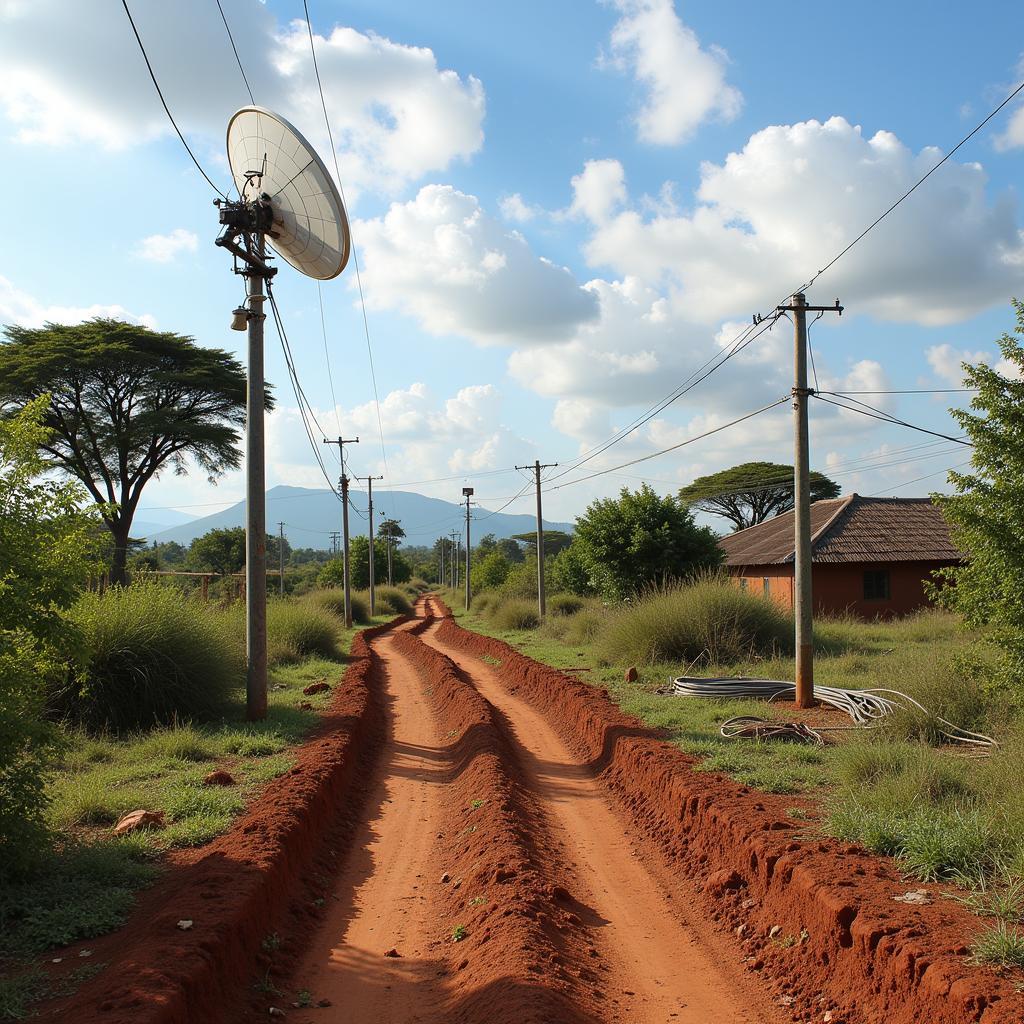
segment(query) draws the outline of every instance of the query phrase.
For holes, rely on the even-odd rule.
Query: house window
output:
[[[764,596],[770,596],[770,577],[763,577],[762,579],[763,591]]]
[[[739,586],[741,590],[746,590],[748,586],[748,580],[744,577],[740,577],[739,582]]]
[[[890,574],[888,570],[873,570],[864,572],[864,600],[887,600],[891,597],[890,586]]]

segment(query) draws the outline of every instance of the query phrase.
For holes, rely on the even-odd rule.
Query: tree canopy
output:
[[[697,479],[679,491],[679,498],[691,508],[727,518],[739,530],[761,523],[794,507],[794,466],[767,462],[748,462]],[[820,472],[813,471],[810,475],[811,501],[838,497],[841,492],[839,485]]]
[[[47,323],[43,328],[6,327],[7,343],[0,345],[0,404],[7,415],[46,394],[49,402],[42,422],[49,432],[39,448],[47,463],[79,479],[99,506],[114,543],[111,573],[114,582],[123,582],[130,527],[144,487],[167,466],[182,474],[191,459],[211,481],[241,464],[240,432],[245,420],[246,378],[243,366],[225,350],[199,347],[192,338],[111,319],[97,318],[72,326]]]
[[[940,571],[940,580],[953,585],[937,591],[941,602],[959,611],[970,625],[990,625],[993,638],[1003,653],[1005,680],[1018,688],[1024,683],[1024,518],[1024,350],[1019,339],[1007,333],[998,342],[1004,362],[1017,373],[1012,378],[983,363],[965,366],[964,387],[978,389],[968,409],[951,409],[951,414],[974,444],[970,472],[950,472],[949,479],[957,490],[952,496],[934,495],[951,527],[952,539],[970,556],[963,565]],[[1017,321],[1014,334],[1024,337],[1024,303],[1014,301]]]
[[[645,483],[636,493],[623,488],[618,498],[598,499],[577,519],[573,549],[579,544],[579,552],[590,586],[602,596],[612,599],[627,597],[652,584],[662,584],[720,564],[723,554],[712,531],[695,523],[691,512],[675,497],[658,495]]]
[[[546,555],[556,555],[572,543],[572,535],[563,531],[551,529],[544,529],[544,550]],[[536,553],[537,541],[536,530],[512,536],[514,540],[523,542],[526,548],[526,554]]]

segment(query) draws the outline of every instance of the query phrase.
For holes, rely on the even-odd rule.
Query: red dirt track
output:
[[[1005,1024],[1024,1021],[1024,999],[1010,979],[965,963],[966,942],[982,923],[934,891],[935,903],[917,908],[892,901],[910,887],[889,863],[839,843],[803,837],[785,812],[794,800],[761,795],[713,774],[692,772],[692,760],[620,711],[604,693],[456,625],[440,602],[429,597],[414,621],[366,631],[353,644],[353,658],[318,735],[302,748],[297,768],[272,784],[226,836],[175,863],[119,933],[89,945],[108,967],[70,999],[46,1008],[47,1020],[149,1024],[264,1021],[274,1005],[292,1022],[363,1024],[600,1024],[619,1020],[652,1024],[778,1024],[793,1020],[857,1024]],[[195,921],[190,932],[175,928],[181,917]]]

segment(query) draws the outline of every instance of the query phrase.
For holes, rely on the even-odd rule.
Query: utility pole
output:
[[[537,459],[533,466],[516,466],[517,470],[533,469],[535,474],[536,496],[536,522],[538,577],[538,605],[539,615],[543,619],[546,614],[545,579],[544,552],[545,553],[542,511],[541,472],[544,468],[553,468],[559,464],[540,464]]]
[[[275,271],[265,265],[264,234],[257,232],[252,235],[255,260],[243,273],[247,280],[248,310],[246,317],[248,332],[248,359],[246,421],[246,663],[246,716],[249,721],[265,720],[267,712],[267,674],[266,547],[264,329],[264,283]]]
[[[777,307],[779,312],[789,311],[793,313],[794,333],[794,385],[792,389],[794,416],[794,520],[795,524],[794,551],[794,594],[796,673],[796,706],[802,708],[814,707],[813,663],[814,659],[813,629],[811,525],[810,512],[808,398],[816,392],[807,385],[807,344],[806,313],[844,312],[838,298],[833,306],[808,306],[803,292],[792,295],[790,304]]]
[[[439,569],[438,584],[443,587],[445,580],[445,570],[444,566],[445,558],[445,540],[442,536],[439,541]]]
[[[284,597],[284,536],[283,532],[284,524],[280,520],[278,524],[279,528],[279,596]]]
[[[374,535],[374,511],[372,493],[372,484],[374,480],[382,480],[383,476],[369,476],[365,478],[355,477],[356,480],[366,480],[368,487],[368,499],[369,573],[370,612],[371,618],[375,613],[375,568]]]
[[[456,543],[457,531],[452,530],[450,534],[451,540],[451,553],[449,573],[451,589],[456,590],[458,583],[457,573],[458,571],[458,552],[456,548]]]
[[[337,555],[338,540],[340,535],[337,531],[333,531],[330,533],[331,541],[331,551],[332,555]]]
[[[323,439],[323,444],[337,444],[342,468],[340,480],[342,511],[343,541],[343,574],[344,616],[346,629],[350,629],[353,623],[352,616],[350,579],[349,536],[348,507],[348,481],[344,452],[344,444],[359,443],[359,438],[351,439],[345,439],[340,436],[335,440]]]
[[[471,537],[470,533],[471,511],[471,498],[474,493],[474,488],[465,486],[462,490],[466,505],[465,520],[466,549],[465,572],[465,611],[469,612],[471,600]]]

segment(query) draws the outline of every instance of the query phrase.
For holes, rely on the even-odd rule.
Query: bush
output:
[[[398,587],[390,586],[380,586],[375,589],[379,614],[382,603],[390,608],[395,615],[413,615],[413,605],[408,596]]]
[[[69,612],[69,619],[82,636],[85,655],[81,666],[72,666],[50,695],[52,711],[90,730],[145,729],[182,720],[214,718],[221,712],[234,690],[244,684],[244,648],[226,616],[211,612],[210,607],[154,582],[83,595]]]
[[[570,616],[577,614],[588,604],[583,598],[570,594],[556,594],[546,600],[547,611],[553,615]]]
[[[607,627],[611,618],[611,613],[603,607],[589,607],[570,617],[566,620],[563,638],[568,645],[580,647],[590,645],[594,643]]]
[[[62,612],[71,604],[93,568],[88,557],[96,513],[82,511],[88,499],[80,485],[40,479],[46,469],[37,452],[49,434],[39,425],[48,403],[45,395],[19,413],[0,420],[0,508],[2,512],[2,543],[0,547],[0,880],[27,869],[44,844],[45,783],[54,751],[54,730],[44,721],[41,679],[58,672],[73,654],[77,638]]]
[[[409,586],[413,587],[420,594],[424,593],[432,589],[431,585],[427,581],[420,577],[412,577],[409,581]]]
[[[471,602],[471,610],[474,614],[485,615],[488,611],[494,605],[496,601],[500,600],[496,594],[490,591],[485,592],[473,595]]]
[[[281,663],[315,655],[331,659],[338,659],[338,623],[333,614],[325,609],[315,607],[304,601],[291,601],[286,599],[270,601],[267,608],[268,632],[268,646],[274,653],[273,663]]]
[[[344,594],[342,589],[333,587],[315,589],[305,596],[304,600],[312,606],[326,611],[344,622]],[[370,624],[368,592],[351,592],[350,597],[353,623],[361,625]]]
[[[755,655],[771,655],[792,650],[793,619],[771,601],[740,590],[722,577],[708,576],[691,584],[649,593],[613,616],[599,641],[599,650],[604,660],[612,664],[650,664],[664,661],[691,662],[706,653],[712,663],[721,664],[748,659]]]
[[[496,605],[492,608],[491,619],[498,628],[504,630],[527,630],[537,628],[540,624],[540,619],[536,606],[529,601],[513,599]]]

